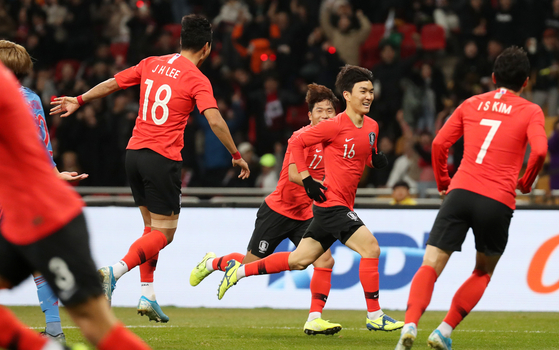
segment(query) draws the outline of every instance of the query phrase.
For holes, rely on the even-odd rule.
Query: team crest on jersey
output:
[[[347,214],[347,215],[350,219],[354,221],[358,221],[359,218],[358,218],[357,214],[353,211],[349,211]]]
[[[374,145],[376,138],[376,134],[374,132],[370,132],[372,133],[369,133],[369,141],[371,146],[375,146]]]
[[[262,240],[259,244],[259,252],[261,253],[265,253],[267,250],[269,246],[269,243],[267,241]]]

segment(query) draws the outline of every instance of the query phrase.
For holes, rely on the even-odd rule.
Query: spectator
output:
[[[418,193],[420,198],[425,198],[427,189],[433,188],[437,187],[432,165],[431,152],[431,148],[433,137],[431,133],[427,131],[422,131],[419,136],[419,140],[414,145],[414,149],[419,156],[419,164],[420,172],[419,179],[417,183]]]
[[[256,186],[270,191],[274,190],[276,186],[278,181],[278,177],[275,166],[276,164],[276,159],[274,155],[269,153],[263,155],[260,159],[261,173],[256,180]]]
[[[390,205],[417,205],[417,201],[410,197],[410,187],[406,181],[400,181],[393,185],[392,200],[390,201]]]
[[[553,132],[551,136],[548,141],[548,151],[550,155],[549,167],[550,183],[550,189],[553,190],[559,189],[559,119],[554,124]]]
[[[227,173],[231,167],[231,155],[215,135],[212,130],[206,118],[198,112],[195,113],[196,119],[202,130],[204,135],[203,169],[202,186],[207,187],[221,187],[225,186],[224,180]],[[234,136],[239,130],[243,123],[245,118],[245,114],[241,106],[241,101],[237,95],[233,101],[228,101],[220,96],[216,99],[220,112],[226,122],[232,136]]]
[[[460,24],[462,40],[463,44],[469,40],[474,40],[478,48],[486,48],[488,29],[491,16],[490,8],[483,2],[486,0],[468,0],[460,12]]]
[[[378,114],[376,119],[379,124],[381,134],[397,137],[402,133],[395,119],[396,114],[402,107],[403,90],[402,89],[402,79],[410,73],[410,69],[417,59],[417,55],[409,57],[404,60],[400,60],[397,54],[397,49],[392,42],[386,41],[381,43],[381,62],[372,69],[375,79],[375,106],[373,113]]]
[[[371,28],[371,23],[360,9],[355,12],[355,17],[360,25],[356,28],[352,23],[354,19],[351,9],[347,10],[348,6],[344,9],[340,9],[343,5],[338,7],[338,15],[333,15],[333,2],[325,2],[321,10],[320,17],[321,26],[326,36],[332,43],[341,58],[346,64],[359,65],[359,47],[368,38]],[[334,19],[335,25],[332,24],[332,19]]]
[[[227,185],[227,187],[255,187],[255,181],[258,177],[260,173],[260,166],[259,159],[254,151],[254,147],[248,142],[242,142],[237,148],[249,166],[251,170],[251,176],[247,179],[241,181],[238,177],[240,170],[237,168],[230,168],[226,175],[224,181]]]
[[[501,42],[506,46],[515,45],[520,45],[524,42],[525,34],[519,31],[521,27],[521,13],[519,13],[520,8],[511,0],[498,0],[498,5],[496,10],[494,13],[489,25],[489,36]]]
[[[398,182],[402,180],[409,184],[411,188],[417,188],[417,182],[419,179],[420,170],[419,169],[419,158],[417,154],[413,149],[413,133],[410,126],[404,119],[403,112],[399,111],[396,118],[403,132],[402,142],[403,140],[403,154],[395,160],[394,165],[390,173],[386,186],[390,188],[394,186]]]
[[[558,107],[559,91],[558,87],[559,71],[559,41],[555,30],[550,28],[545,31],[543,35],[542,45],[538,51],[532,68],[535,73],[535,82],[533,86],[533,102],[543,108],[547,106],[547,115],[554,116],[558,114]]]
[[[257,153],[273,153],[274,144],[279,141],[284,141],[285,115],[285,100],[287,97],[287,92],[281,88],[277,77],[270,75],[264,81],[262,90],[253,91],[249,99],[251,118],[255,120],[256,134],[256,147]]]
[[[492,72],[492,67],[488,67],[480,55],[476,41],[470,40],[465,44],[462,57],[457,62],[454,69],[453,79],[454,87],[454,93],[458,101],[462,101],[474,95],[482,92],[483,90],[481,85],[482,79],[487,73],[488,69]]]
[[[387,182],[395,162],[397,158],[395,151],[394,143],[393,139],[387,136],[380,136],[378,143],[378,149],[385,154],[388,160],[388,165],[385,167],[380,169],[368,170],[368,176],[367,185],[372,186],[378,188],[382,187],[386,187]]]
[[[546,17],[544,22],[545,24],[545,29],[554,29],[559,32],[559,0],[552,0],[550,8],[550,11],[546,11]]]

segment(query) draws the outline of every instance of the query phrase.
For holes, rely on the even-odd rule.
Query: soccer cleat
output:
[[[385,314],[375,320],[370,320],[367,316],[366,322],[366,326],[368,330],[381,331],[393,331],[401,328],[404,326],[404,322],[400,321],[397,321]]]
[[[451,350],[452,340],[448,337],[444,337],[438,329],[435,329],[430,335],[427,343],[430,348],[440,350]]]
[[[41,332],[40,333],[40,334],[48,338],[56,341],[64,345],[66,342],[65,334],[63,333],[61,333],[57,335],[52,335],[48,333],[45,331]]]
[[[196,265],[196,267],[191,271],[190,278],[190,282],[191,286],[196,286],[205,278],[213,272],[214,271],[209,271],[206,267],[206,263],[208,259],[212,258],[216,258],[216,255],[212,252],[208,252],[204,257],[200,263]]]
[[[218,288],[218,299],[221,300],[228,289],[237,283],[237,271],[241,264],[241,263],[235,260],[229,260],[228,265],[226,269],[223,277]]]
[[[165,315],[156,301],[152,301],[148,299],[144,296],[142,296],[139,301],[137,309],[138,314],[143,315],[141,316],[147,315],[150,321],[154,321],[158,322],[167,323],[169,320],[169,316]]]
[[[328,321],[321,318],[317,318],[309,322],[306,322],[304,326],[304,332],[308,335],[314,335],[319,334],[332,335],[338,333],[342,328],[341,324],[332,323]]]
[[[403,327],[401,335],[397,344],[395,350],[410,350],[412,347],[417,335],[417,330],[415,326],[409,325],[410,326],[405,326]]]
[[[116,286],[116,280],[114,276],[112,266],[106,266],[99,269],[98,271],[102,285],[103,291],[110,305],[112,298],[112,294]]]

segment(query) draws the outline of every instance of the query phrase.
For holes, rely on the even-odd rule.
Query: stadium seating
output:
[[[115,60],[115,61],[120,62],[125,62],[126,60],[129,47],[129,43],[125,42],[118,42],[116,43],[112,43],[110,46],[110,50],[111,54]]]
[[[380,61],[379,43],[383,37],[385,32],[385,28],[384,24],[372,24],[370,33],[368,37],[364,43],[360,47],[359,51],[360,65],[364,67],[371,68]]]
[[[417,27],[413,24],[404,23],[398,27],[397,31],[402,34],[402,39],[400,53],[401,58],[406,58],[411,56],[415,54],[416,50],[416,44],[413,37],[417,32]]]
[[[436,24],[427,24],[422,27],[421,32],[421,42],[424,50],[429,51],[433,51],[444,50],[446,46],[446,42],[444,29],[440,26]]]

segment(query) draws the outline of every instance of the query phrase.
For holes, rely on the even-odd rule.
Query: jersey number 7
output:
[[[497,120],[485,119],[480,120],[480,125],[487,126],[491,127],[483,143],[477,156],[476,163],[478,164],[482,164],[483,160],[490,145],[499,127],[500,127],[501,121]]]
[[[153,121],[156,125],[160,125],[164,124],[167,120],[169,115],[169,109],[167,105],[171,98],[172,91],[170,86],[167,84],[162,84],[157,90],[155,94],[155,101],[152,106],[151,111],[151,117]],[[145,95],[143,104],[142,119],[147,121],[147,113],[149,101],[149,96],[153,86],[153,80],[149,79],[145,79],[145,83],[147,86],[145,91]],[[161,118],[157,118],[156,113],[158,107],[161,107],[163,111]],[[165,92],[165,98],[161,100],[161,95],[164,90]]]

